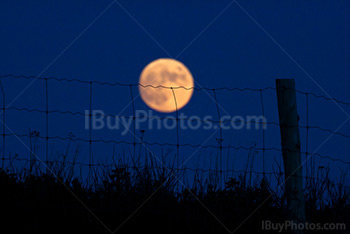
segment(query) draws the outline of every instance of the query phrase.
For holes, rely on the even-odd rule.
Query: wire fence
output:
[[[88,163],[82,162],[74,162],[75,165],[89,168],[89,175],[93,167],[100,167],[109,168],[116,164],[100,163],[94,163],[93,152],[92,153],[93,144],[98,143],[118,145],[124,144],[133,146],[133,155],[136,156],[136,146],[145,146],[176,147],[177,167],[171,168],[176,171],[209,172],[225,174],[227,179],[229,174],[250,173],[266,175],[279,175],[281,172],[268,172],[266,168],[266,152],[273,151],[282,153],[281,147],[270,147],[266,146],[266,129],[262,127],[261,139],[262,143],[262,147],[250,146],[235,146],[223,143],[223,136],[222,131],[225,124],[229,122],[241,124],[242,120],[221,120],[222,115],[216,93],[221,91],[238,92],[253,92],[259,94],[261,111],[260,111],[264,117],[266,112],[264,101],[264,93],[270,91],[276,91],[275,87],[268,87],[259,89],[247,88],[238,88],[222,87],[218,88],[196,87],[171,87],[136,84],[102,82],[97,80],[87,81],[76,79],[49,77],[44,78],[32,76],[14,75],[0,75],[0,86],[2,94],[1,122],[2,128],[2,155],[1,159],[3,168],[7,165],[7,167],[12,166],[14,161],[19,161],[30,162],[31,159],[12,157],[7,156],[6,142],[8,137],[13,136],[20,138],[34,138],[45,140],[45,164],[51,164],[55,163],[49,159],[49,142],[55,140],[89,143],[88,154],[89,158]],[[176,117],[146,116],[144,115],[136,116],[135,111],[135,96],[133,92],[133,87],[160,89],[168,89],[172,91],[176,108]],[[215,102],[218,120],[206,119],[193,119],[189,117],[179,117],[177,108],[176,95],[175,89],[180,89],[201,91],[213,93],[213,99]],[[93,114],[93,100],[94,89],[95,85],[102,86],[117,86],[128,88],[130,93],[133,115],[118,115],[110,113],[106,114]],[[42,109],[13,106],[12,103],[7,104],[6,88],[3,84],[2,79],[25,79],[33,82],[37,80],[44,82],[45,107]],[[89,94],[89,113],[83,112],[57,109],[50,106],[50,85],[54,82],[59,82],[76,83],[88,86]],[[350,162],[332,155],[325,155],[318,153],[309,152],[309,143],[310,141],[309,130],[315,130],[332,134],[345,138],[350,138],[350,135],[339,131],[309,124],[309,96],[331,102],[336,102],[337,104],[350,106],[350,102],[332,98],[314,93],[295,90],[297,93],[305,96],[306,120],[306,125],[299,125],[299,128],[305,129],[305,151],[300,153],[307,158],[311,155],[311,170],[315,170],[314,157],[317,157],[342,164],[346,167],[350,167]],[[171,119],[176,121],[176,142],[161,142],[155,141],[151,142],[140,140],[136,137],[136,131],[135,120],[144,118],[164,120]],[[133,126],[131,130],[133,136],[132,141],[122,140],[97,139],[93,137],[93,133],[91,123],[92,117],[110,117],[125,118],[133,121]],[[195,122],[218,124],[218,133],[217,144],[196,144],[189,142],[183,142],[179,132],[179,121],[184,120]],[[52,114],[60,114],[66,116],[81,116],[89,119],[88,138],[80,138],[72,135],[68,136],[55,136],[51,135],[50,123]],[[222,155],[224,149],[245,150],[249,152],[254,151],[258,151],[262,153],[262,171],[256,171],[251,169],[240,170],[228,169],[224,170],[222,166]],[[213,149],[217,150],[220,160],[218,170],[198,168],[188,168],[180,164],[179,160],[180,148],[189,147],[199,149]],[[45,115],[44,130],[44,135],[19,132],[14,132],[6,126],[6,113],[9,111],[24,112],[32,113],[33,112]],[[273,121],[244,121],[242,122],[263,125],[269,125],[280,126],[279,122]],[[311,175],[307,174],[303,179],[312,179],[316,180],[319,178],[314,177],[315,173],[311,173]],[[141,166],[135,166],[133,168],[138,168]]]

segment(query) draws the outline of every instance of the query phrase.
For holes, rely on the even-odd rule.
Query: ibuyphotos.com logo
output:
[[[267,231],[274,231],[279,233],[283,233],[286,231],[345,231],[346,229],[346,224],[344,223],[311,223],[307,222],[303,223],[299,223],[291,220],[286,220],[285,222],[279,223],[272,222],[269,220],[263,220],[262,223],[262,230]]]
[[[85,129],[99,130],[103,129],[116,130],[120,131],[122,135],[126,135],[134,125],[136,130],[147,129],[151,130],[153,129],[162,130],[160,129],[172,130],[178,127],[184,130],[200,130],[198,129],[207,130],[216,130],[220,128],[223,130],[243,130],[241,129],[253,130],[266,129],[267,125],[267,122],[265,117],[261,115],[252,115],[242,116],[238,115],[234,116],[230,116],[226,115],[221,117],[219,121],[215,117],[208,115],[201,118],[201,117],[193,115],[188,116],[183,113],[180,113],[177,118],[171,115],[163,117],[155,115],[153,111],[137,110],[135,112],[135,116],[120,116],[106,115],[103,110],[92,110],[94,111],[85,110]]]

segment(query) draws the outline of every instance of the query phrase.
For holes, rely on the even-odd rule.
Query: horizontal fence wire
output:
[[[91,127],[90,132],[89,139],[79,138],[72,136],[65,137],[63,136],[50,136],[48,129],[49,114],[75,115],[87,117],[91,118],[95,116],[122,118],[132,119],[135,123],[135,119],[156,119],[163,120],[186,121],[218,124],[221,127],[228,123],[245,123],[280,126],[279,122],[275,121],[255,121],[233,120],[229,119],[224,121],[220,119],[219,105],[215,93],[217,91],[222,91],[257,92],[261,98],[262,110],[264,114],[264,105],[262,99],[263,92],[276,90],[275,86],[256,89],[254,88],[241,88],[221,87],[217,88],[199,87],[187,87],[181,86],[173,87],[160,85],[156,86],[152,85],[143,85],[139,83],[121,83],[117,82],[113,83],[94,80],[86,81],[78,79],[74,79],[51,77],[42,77],[7,74],[9,75],[0,75],[0,78],[11,78],[33,80],[41,80],[45,81],[46,89],[46,109],[34,109],[22,107],[10,106],[5,106],[5,95],[3,86],[0,82],[3,98],[3,105],[2,109],[3,119],[3,134],[3,150],[5,147],[5,137],[13,136],[20,137],[46,139],[46,162],[51,163],[48,159],[48,140],[79,141],[89,143],[90,147],[89,152],[89,163],[73,163],[76,165],[92,167],[111,167],[116,165],[110,164],[93,163],[91,144],[98,142],[108,144],[126,144],[134,146],[135,153],[135,145],[179,147],[206,148],[219,150],[228,149],[255,151],[260,151],[264,153],[267,151],[275,151],[283,154],[283,149],[275,147],[265,147],[265,132],[263,132],[263,147],[250,147],[226,145],[218,144],[219,145],[203,144],[179,143],[179,133],[177,133],[177,143],[146,142],[148,141],[136,142],[134,138],[133,142],[101,139],[92,139],[91,134]],[[112,86],[129,87],[131,94],[133,100],[132,87],[152,88],[156,89],[160,88],[172,90],[176,103],[174,89],[196,90],[213,91],[218,111],[219,120],[205,119],[186,117],[164,117],[154,116],[150,117],[143,115],[135,116],[135,110],[133,109],[134,116],[119,115],[96,113],[98,114],[91,113],[92,107],[92,88],[94,84],[104,86]],[[75,82],[89,85],[90,89],[90,106],[89,113],[64,110],[49,109],[48,100],[48,93],[47,82],[52,80],[58,82]],[[15,132],[6,133],[5,128],[5,111],[34,112],[46,114],[46,134],[42,137],[39,132],[35,135]],[[350,138],[350,134],[345,133],[317,126],[310,126],[307,118],[307,124],[298,126],[306,129],[307,139],[306,152],[301,152],[301,154],[305,154],[307,159],[308,156],[314,156],[332,161],[350,165],[350,161],[346,161],[332,156],[324,155],[317,153],[308,152],[309,130],[313,129],[337,135],[346,138]],[[332,98],[314,93],[295,90],[298,93],[306,95],[307,99],[310,96],[328,101],[330,101],[345,105],[350,105],[350,102]],[[229,170],[214,170],[210,169],[178,168],[176,170],[182,170],[208,172],[239,173],[245,171]],[[14,158],[10,159],[3,156],[2,161],[18,160],[23,161],[30,161],[30,159],[24,159]],[[260,174],[260,172],[251,170],[244,172]],[[272,174],[269,172],[265,172],[265,166],[262,175]],[[307,106],[307,117],[309,114],[309,110]],[[220,141],[222,139],[220,131]],[[311,177],[304,177],[307,179]]]
[[[136,87],[138,86],[146,88],[156,88],[175,89],[198,90],[196,91],[204,90],[211,91],[216,90],[221,91],[219,90],[234,91],[253,91],[258,92],[270,90],[276,90],[276,87],[256,88],[241,88],[221,87],[217,88],[201,87],[185,87],[183,86],[171,87],[159,85],[158,86],[148,85],[143,85],[139,83],[127,83],[113,82],[115,83],[109,82],[103,82],[95,80],[86,81],[78,79],[59,78],[55,77],[47,77],[43,78],[43,77],[32,76],[18,75],[8,74],[6,75],[0,75],[0,78],[14,78],[42,80],[54,80],[60,82],[76,82],[81,83],[88,84],[92,83],[93,84],[113,86]],[[316,94],[311,92],[307,92],[295,89],[297,93],[310,95],[316,98],[320,98],[329,101],[331,101],[350,106],[350,102],[341,100],[335,98],[331,98],[327,96]]]
[[[250,147],[238,146],[226,145],[228,146],[209,145],[195,144],[186,143],[184,144],[179,144],[180,147],[202,148],[204,149],[208,148],[215,149],[227,149],[244,150],[249,151],[253,150],[258,151],[273,151],[282,153],[284,151],[295,152],[291,150],[283,150],[279,148],[273,147],[258,147],[254,146]],[[316,156],[320,158],[349,165],[350,165],[350,161],[347,161],[330,156],[317,153],[303,152],[299,152],[302,154],[307,154],[311,156]],[[134,142],[130,141],[118,141],[112,140],[96,139],[92,139],[91,142],[96,143],[116,144],[117,145],[119,144],[134,145]],[[91,141],[88,139],[86,139],[68,136],[69,137],[55,136],[50,136],[47,138],[54,140],[54,139],[66,141],[79,141],[88,143]],[[163,146],[176,147],[179,145],[172,143],[150,142],[144,141],[142,142],[136,142],[135,145],[158,146]],[[33,138],[46,139],[46,136],[42,136],[38,135],[34,136],[30,134],[23,133],[21,134],[12,133],[5,134],[5,136],[12,136],[29,138]]]
[[[241,123],[250,124],[271,125],[280,126],[280,123],[275,121],[259,121],[231,120],[229,119],[224,121],[208,119],[203,119],[187,117],[182,117],[177,118],[169,116],[163,117],[157,116],[153,116],[149,117],[145,115],[137,116],[118,115],[108,114],[96,113],[98,114],[93,114],[82,112],[74,112],[66,110],[49,110],[49,111],[37,109],[33,109],[20,107],[16,107],[12,106],[13,107],[6,107],[1,109],[6,110],[11,110],[29,112],[46,113],[46,112],[50,113],[65,114],[73,115],[78,115],[86,117],[92,116],[93,117],[110,117],[130,119],[145,119],[152,120],[156,119],[161,120],[174,120],[178,119],[180,121],[186,120],[186,121],[206,123],[212,123],[217,124],[224,123],[222,124],[231,123],[237,124]],[[350,138],[350,135],[337,131],[331,129],[323,128],[318,126],[300,125],[296,125],[301,128],[310,129],[315,129],[320,131],[327,132],[332,134],[341,136],[346,138]],[[295,125],[283,125],[288,127],[292,127]]]
[[[0,75],[0,78],[6,78],[10,77],[15,78],[32,79],[43,80],[47,79],[50,80],[54,80],[60,82],[64,81],[65,82],[75,82],[87,84],[93,83],[94,84],[112,86],[118,86],[131,87],[129,86],[135,87],[139,86],[145,88],[154,88],[175,89],[195,90],[198,91],[205,90],[209,91],[216,90],[239,91],[255,91],[260,92],[261,89],[262,91],[269,90],[275,90],[275,88],[271,87],[267,87],[263,89],[243,88],[234,88],[224,87],[218,88],[196,87],[172,86],[174,87],[159,85],[156,86],[152,85],[143,85],[139,83],[124,83],[114,82],[116,83],[108,82],[103,82],[94,80],[92,81],[87,81],[76,79],[59,78],[55,77],[47,77],[45,78],[33,76],[15,75],[10,74],[8,75]]]

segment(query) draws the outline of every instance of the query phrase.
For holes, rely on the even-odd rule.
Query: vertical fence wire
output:
[[[317,162],[313,156],[313,154],[309,152],[309,132],[310,128],[309,123],[309,97],[313,93],[305,93],[306,103],[305,107],[306,111],[305,153],[306,165],[306,179],[313,179],[317,173],[315,166]],[[217,165],[219,168],[218,172],[222,175],[223,173],[223,159],[222,150],[226,148],[222,144],[223,140],[222,129],[225,123],[222,120],[216,93],[216,89],[212,89],[214,96],[219,120],[218,122],[220,137],[216,139],[218,146],[218,154]],[[44,138],[46,141],[46,147],[45,151],[46,163],[49,163],[49,147],[50,139],[49,135],[50,131],[49,125],[50,121],[53,122],[49,115],[50,112],[49,107],[49,78],[44,78],[45,82],[45,125],[46,137]],[[92,146],[93,139],[92,138],[92,112],[93,90],[93,86],[94,82],[88,82],[90,90],[89,101],[89,116],[88,114],[89,122],[89,162],[88,166],[89,170],[88,179],[90,178],[94,169]],[[0,86],[3,98],[2,103],[2,146],[3,144],[2,153],[2,158],[0,158],[2,162],[2,168],[4,166],[6,158],[5,143],[10,140],[6,138],[6,123],[5,112],[7,108],[5,105],[6,103],[4,88],[2,83],[0,80]],[[180,146],[179,119],[179,112],[174,87],[171,88],[176,108],[177,142],[176,146],[177,148],[177,156],[175,160],[177,161],[177,168],[179,168],[180,162]],[[262,174],[264,175],[268,174],[266,166],[269,167],[269,164],[266,164],[266,150],[270,150],[266,146],[266,139],[265,118],[264,118],[262,134],[262,145],[261,152],[262,150],[263,170]],[[129,85],[133,111],[133,130],[134,138],[133,142],[134,150],[134,156],[136,156],[136,117],[133,90],[133,85]],[[265,110],[263,93],[264,89],[259,89],[262,115],[265,117]],[[143,143],[143,135],[144,131],[141,131],[141,146]],[[30,142],[33,138],[31,131],[29,134]],[[33,164],[33,154],[30,159]],[[11,154],[9,154],[9,159],[11,163]],[[311,156],[309,163],[308,161],[308,157]],[[265,104],[266,102],[266,95],[265,97]]]
[[[46,148],[45,146],[46,153],[45,151],[46,157],[46,163],[45,161],[46,167],[46,172],[48,175],[48,166],[49,144],[49,113],[48,104],[49,106],[48,97],[48,80],[49,79],[45,78],[45,97],[46,115],[45,121],[46,129]]]
[[[133,112],[133,156],[134,160],[133,158],[134,161],[136,157],[136,125],[135,120],[136,122],[135,109],[134,98],[132,89],[132,85],[130,85],[130,90],[131,100]]]
[[[260,95],[261,105],[262,113],[264,120],[264,122],[262,124],[262,142],[263,148],[262,146],[263,163],[263,177],[265,180],[265,170],[266,172],[265,163],[265,111],[263,97],[263,93],[261,89],[258,91],[260,91]]]
[[[308,93],[305,93],[306,101],[306,131],[305,148],[306,146],[305,155],[306,171],[306,179],[308,176],[308,159],[309,151],[308,153],[309,137],[309,102]],[[312,164],[311,165],[312,167]]]
[[[89,96],[89,164],[88,181],[89,181],[91,174],[92,156],[92,90],[92,82],[89,82],[89,89],[90,87]]]
[[[3,116],[2,123],[2,133],[3,139],[2,137],[3,143],[3,147],[2,152],[3,150],[2,164],[2,168],[4,168],[5,154],[6,156],[5,145],[6,130],[5,125],[5,113],[6,107],[5,94],[3,86],[1,80],[0,82],[1,90],[3,99],[2,104],[2,118]]]
[[[175,93],[173,88],[171,86],[171,88],[173,95],[175,103],[176,111],[176,118],[177,134],[177,167],[178,169],[180,165],[179,160],[180,160],[179,157],[180,159],[179,150],[179,128],[178,119],[179,121],[178,116],[178,109],[176,97]]]
[[[215,89],[213,89],[214,100],[215,100],[218,116],[219,122],[218,120],[219,126],[219,130],[220,138],[218,138],[216,139],[219,147],[218,151],[219,150],[218,154],[219,158],[218,158],[217,162],[219,169],[220,176],[219,179],[219,184],[221,188],[222,170],[222,144],[223,140],[222,131],[222,125],[221,116],[216,94]]]

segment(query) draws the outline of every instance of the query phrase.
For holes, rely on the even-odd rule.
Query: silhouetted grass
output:
[[[224,188],[220,188],[217,184],[219,174],[215,172],[209,172],[209,176],[202,176],[198,171],[194,177],[193,182],[183,185],[183,171],[176,170],[172,164],[165,166],[159,163],[151,161],[141,167],[136,161],[126,163],[122,160],[114,163],[112,168],[101,167],[98,171],[92,171],[89,177],[89,182],[84,181],[79,178],[79,168],[74,164],[78,153],[72,162],[67,162],[65,154],[59,156],[55,162],[48,163],[50,170],[46,173],[34,158],[28,167],[17,168],[12,165],[0,170],[1,191],[0,195],[1,209],[3,216],[0,228],[9,228],[11,233],[110,233],[107,228],[118,233],[132,233],[136,232],[149,233],[227,233],[239,227],[236,233],[275,233],[261,230],[262,220],[268,220],[281,223],[288,219],[284,194],[274,193],[268,180],[263,177],[253,177],[249,175],[247,166],[246,171],[233,178],[226,179]],[[334,186],[326,173],[316,181],[312,179],[306,181],[305,192],[307,211],[307,221],[312,222],[328,223],[333,222],[344,222],[349,227],[350,214],[349,191],[339,186]],[[277,186],[283,182],[283,173],[276,173]],[[344,182],[343,176],[338,183]]]

